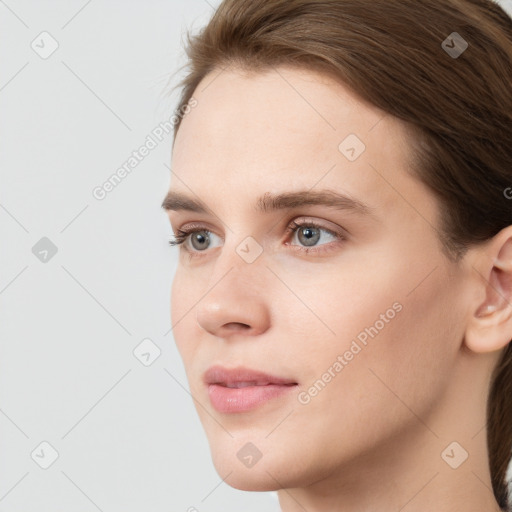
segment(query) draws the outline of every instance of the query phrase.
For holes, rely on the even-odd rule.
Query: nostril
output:
[[[231,322],[226,324],[223,326],[227,329],[233,330],[237,329],[241,329],[245,330],[250,329],[250,326],[246,324],[239,322]]]

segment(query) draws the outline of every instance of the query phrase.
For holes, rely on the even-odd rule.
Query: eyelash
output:
[[[341,231],[339,232],[328,229],[313,221],[299,222],[294,221],[286,228],[286,234],[294,233],[298,229],[306,227],[310,227],[325,231],[326,232],[342,241],[346,240],[346,238]],[[200,226],[192,226],[187,229],[178,229],[176,234],[173,239],[168,242],[172,246],[184,244],[193,233],[204,231],[211,234],[211,231]],[[333,246],[326,248],[311,248],[294,245],[294,250],[295,250],[305,253],[319,253],[331,250]],[[189,253],[191,257],[200,257],[204,255],[202,253],[206,253],[209,251],[197,251],[191,250],[184,245],[183,248]],[[319,247],[322,247],[330,244],[324,244]]]

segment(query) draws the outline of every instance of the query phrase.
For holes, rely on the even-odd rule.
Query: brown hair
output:
[[[209,72],[235,65],[248,71],[266,70],[279,65],[291,65],[325,72],[339,79],[359,97],[407,123],[411,139],[414,175],[431,189],[438,199],[442,219],[438,234],[447,256],[458,262],[470,245],[484,242],[512,223],[512,203],[506,192],[512,184],[512,20],[500,6],[489,0],[224,0],[204,29],[196,36],[188,36],[187,50],[189,71],[178,86],[183,87],[179,108],[184,109],[199,83]],[[508,343],[494,372],[487,401],[487,439],[491,477],[495,497],[503,511],[508,509],[506,474],[512,451],[512,343]],[[453,46],[452,32],[457,32],[470,46],[460,55],[450,55],[443,43]],[[174,139],[181,123],[181,117],[175,126]]]

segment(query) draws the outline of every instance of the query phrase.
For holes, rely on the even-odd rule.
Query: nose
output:
[[[231,264],[220,273],[217,268],[208,284],[206,294],[196,307],[196,320],[200,327],[209,333],[220,338],[230,338],[241,334],[245,336],[255,336],[263,333],[269,328],[271,316],[268,308],[269,290],[265,290],[265,280],[261,274],[266,270],[263,265],[230,259]]]

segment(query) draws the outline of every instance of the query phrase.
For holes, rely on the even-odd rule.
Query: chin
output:
[[[279,483],[270,476],[280,472],[277,464],[269,458],[267,454],[263,454],[255,445],[249,442],[244,442],[240,445],[239,440],[233,440],[227,445],[214,447],[211,451],[212,459],[215,468],[218,474],[227,484],[236,489],[247,491],[265,491],[276,490],[280,488]]]
[[[264,466],[251,468],[250,469],[241,467],[234,468],[223,465],[218,466],[214,463],[216,470],[220,477],[225,479],[225,483],[234,488],[242,491],[259,492],[275,491],[282,488],[283,481],[278,477],[271,470],[267,473]],[[273,479],[271,475],[275,477]]]
[[[244,491],[260,492],[275,491],[284,488],[293,487],[300,484],[310,484],[309,475],[302,474],[292,457],[285,457],[283,453],[274,450],[270,452],[266,449],[257,462],[250,466],[251,460],[244,464],[244,455],[248,453],[255,453],[255,448],[244,444],[242,448],[232,450],[224,447],[220,450],[212,449],[212,458],[214,466],[220,478],[224,479],[225,483],[236,489]],[[233,441],[232,446],[239,445]]]

